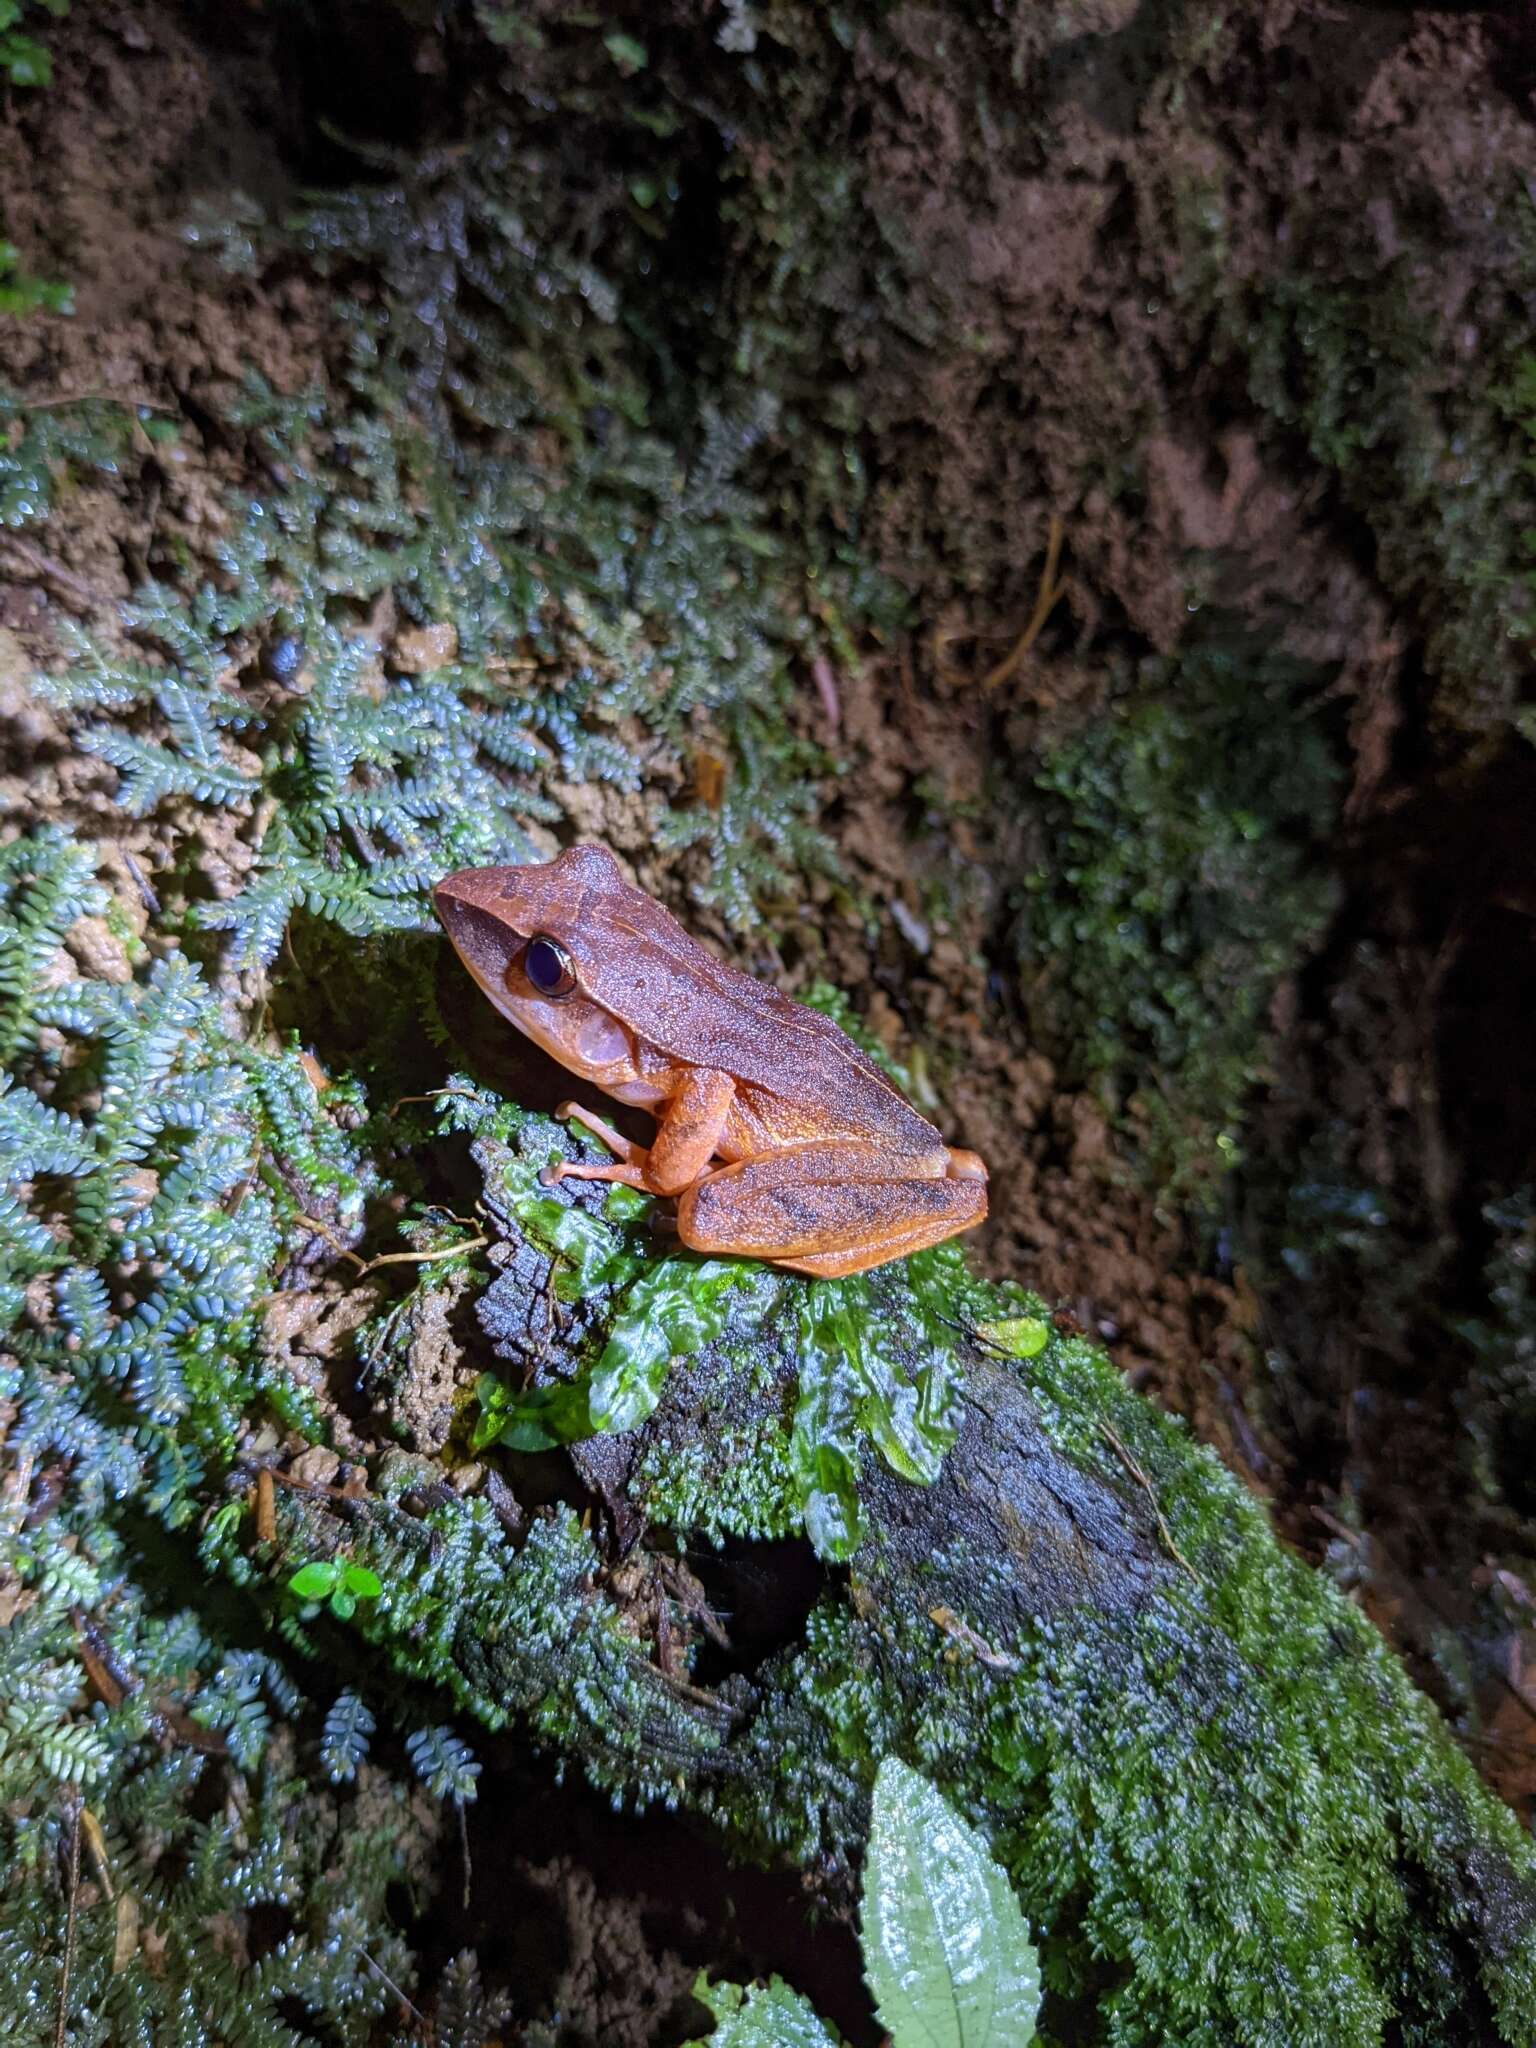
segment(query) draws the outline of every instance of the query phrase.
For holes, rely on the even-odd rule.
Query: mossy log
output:
[[[585,1523],[566,1505],[521,1520],[501,1479],[495,1508],[425,1483],[431,1466],[403,1460],[381,1505],[355,1504],[327,1538],[322,1502],[286,1503],[288,1552],[339,1544],[377,1569],[390,1589],[364,1627],[404,1669],[447,1685],[484,1719],[525,1714],[550,1745],[620,1797],[682,1804],[714,1819],[737,1852],[797,1865],[830,1910],[851,1905],[876,1765],[889,1752],[911,1759],[989,1834],[1042,1941],[1051,2039],[1210,2043],[1528,2042],[1536,2025],[1536,1858],[1359,1610],[1275,1541],[1262,1508],[1176,1424],[1127,1389],[1099,1350],[1019,1290],[987,1287],[947,1248],[855,1282],[744,1284],[702,1342],[685,1338],[642,1425],[571,1446],[594,1503]],[[934,1330],[945,1329],[955,1437],[935,1480],[920,1484],[890,1468],[873,1427],[860,1446],[853,1553],[757,1661],[712,1652],[716,1678],[694,1675],[694,1648],[721,1627],[687,1561],[691,1533],[778,1535],[798,1523],[795,1418],[824,1362],[806,1342],[808,1296],[848,1343],[880,1350],[899,1389],[932,1372]],[[644,1251],[644,1219],[622,1224],[639,1265],[605,1288],[599,1196],[570,1208],[534,1190],[529,1161],[554,1141],[553,1127],[466,1092],[453,1098],[453,1120],[472,1125],[505,1282],[480,1297],[485,1334],[534,1386],[523,1414],[549,1416],[548,1389],[590,1389],[638,1290],[704,1283],[709,1264]],[[782,1549],[757,1560],[736,1540],[713,1569],[732,1609],[724,1630],[757,1635]]]

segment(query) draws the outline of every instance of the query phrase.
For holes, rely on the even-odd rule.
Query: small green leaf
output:
[[[22,34],[7,35],[0,45],[0,67],[15,86],[44,87],[51,83],[53,74],[51,57],[48,51],[34,39]]]
[[[648,53],[644,45],[632,36],[621,30],[612,30],[604,38],[604,47],[623,73],[628,76],[648,66]]]
[[[340,1569],[336,1562],[312,1561],[297,1569],[288,1580],[288,1590],[303,1599],[319,1599],[330,1593],[337,1582]]]
[[[499,1443],[514,1451],[529,1453],[552,1449],[594,1434],[585,1378],[515,1393],[489,1375],[482,1375],[480,1397],[484,1411],[471,1432],[471,1447],[477,1451]]]
[[[867,1978],[894,2048],[1024,2048],[1033,2039],[1040,2000],[1038,1958],[1012,1890],[981,1836],[957,1815],[933,1786],[902,1762],[887,1756],[877,1774],[863,1891],[861,1936]]]
[[[354,1594],[344,1589],[338,1589],[332,1593],[329,1604],[331,1612],[338,1618],[345,1620],[350,1619],[356,1610],[357,1600]]]
[[[360,1598],[376,1598],[382,1591],[382,1583],[376,1574],[368,1567],[352,1564],[345,1568],[344,1585],[347,1592]]]
[[[717,2023],[709,2037],[685,2044],[685,2048],[841,2048],[841,2037],[821,2020],[807,2000],[775,1976],[766,1985],[743,1988],[729,1983],[711,1985],[702,1972],[694,1987],[694,1997],[711,2012]]]
[[[1050,1328],[1043,1319],[1027,1316],[1017,1316],[986,1321],[977,1325],[977,1334],[1000,1350],[1018,1359],[1032,1358],[1044,1350],[1050,1339]]]

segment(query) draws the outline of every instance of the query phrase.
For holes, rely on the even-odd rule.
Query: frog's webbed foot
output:
[[[577,1123],[599,1139],[619,1160],[629,1165],[642,1165],[646,1157],[646,1148],[626,1138],[593,1112],[572,1100],[558,1105],[554,1113],[557,1121]]]
[[[627,1185],[646,1192],[650,1191],[642,1167],[623,1164],[595,1165],[558,1160],[541,1170],[539,1177],[542,1186],[555,1186],[565,1179],[582,1179]]]
[[[646,1149],[622,1136],[603,1120],[580,1104],[568,1101],[557,1106],[555,1113],[557,1121],[577,1123],[597,1137],[617,1155],[619,1163],[605,1165],[556,1161],[540,1172],[541,1185],[552,1186],[567,1178],[605,1181],[645,1189],[644,1167],[647,1156]]]

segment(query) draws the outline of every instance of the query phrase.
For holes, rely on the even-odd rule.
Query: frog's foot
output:
[[[646,1149],[625,1138],[592,1112],[573,1101],[558,1105],[555,1114],[558,1121],[579,1123],[617,1154],[619,1163],[591,1164],[557,1160],[543,1169],[539,1177],[541,1185],[554,1186],[564,1179],[580,1179],[619,1183],[647,1191],[644,1169],[647,1156]]]
[[[573,1163],[559,1159],[542,1169],[539,1175],[540,1184],[547,1187],[557,1186],[564,1179],[580,1179],[622,1184],[649,1192],[642,1167],[623,1164],[596,1165]]]
[[[646,1149],[624,1137],[598,1116],[578,1103],[568,1101],[556,1106],[555,1117],[557,1121],[577,1123],[599,1139],[626,1165],[642,1165],[646,1156]]]

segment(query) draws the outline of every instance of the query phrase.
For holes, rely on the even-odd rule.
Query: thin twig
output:
[[[457,1808],[458,1824],[463,1870],[463,1883],[462,1904],[466,1914],[470,1908],[472,1887],[472,1870],[465,1802],[461,1797],[454,1801]]]
[[[110,1902],[115,1902],[115,1890],[112,1879],[105,1835],[100,1822],[88,1807],[81,1807],[80,1816],[87,1848],[106,1898]]]
[[[154,916],[160,916],[161,906],[157,895],[132,852],[124,848],[122,852],[122,857],[135,884],[145,908]]]
[[[311,1496],[328,1498],[355,1504],[367,1499],[366,1491],[349,1491],[347,1486],[339,1487],[299,1479],[288,1473],[276,1468],[263,1468],[270,1476],[274,1483],[296,1492]]]
[[[77,1788],[73,1794],[70,1805],[71,1824],[67,1914],[55,2032],[55,2048],[67,2048],[70,1986],[76,1946],[81,1837],[80,1819],[83,1796]]]
[[[60,409],[75,405],[101,402],[113,404],[126,409],[142,409],[170,417],[179,416],[179,408],[160,403],[140,394],[100,390],[54,394],[36,398],[22,398],[9,401],[21,411]]]
[[[1152,1507],[1164,1543],[1170,1555],[1199,1584],[1199,1576],[1179,1549],[1159,1504],[1151,1481],[1112,1426],[1102,1418],[1099,1423],[1100,1429],[1117,1453],[1133,1478],[1144,1490]]]
[[[423,1094],[406,1095],[399,1098],[392,1104],[387,1114],[393,1117],[402,1106],[435,1101],[445,1096],[474,1100],[480,1099],[476,1091],[446,1087]]]
[[[360,1278],[381,1267],[403,1263],[429,1263],[487,1247],[491,1240],[483,1234],[453,1245],[425,1253],[397,1252],[379,1255],[362,1266],[359,1274]]]
[[[425,2017],[408,1996],[370,1955],[359,1945],[357,1952],[405,2008],[424,2029],[427,2024]]]
[[[367,1268],[367,1263],[361,1256],[342,1244],[333,1229],[323,1221],[300,1211],[293,1219],[299,1224],[311,1230],[326,1241],[336,1253],[356,1266],[360,1276]]]
[[[1004,1673],[1013,1673],[1023,1668],[1020,1660],[996,1648],[949,1607],[942,1604],[929,1610],[929,1619],[945,1633],[969,1649],[979,1662],[989,1669]]]
[[[1035,607],[1023,632],[1009,653],[982,679],[981,690],[987,694],[1011,677],[1024,660],[1068,586],[1065,579],[1058,580],[1057,573],[1064,534],[1063,522],[1053,513],[1049,522],[1046,556],[1039,583]]]
[[[835,675],[829,659],[824,652],[818,651],[811,660],[811,669],[823,710],[831,731],[835,734],[839,730],[841,719],[841,708]]]

